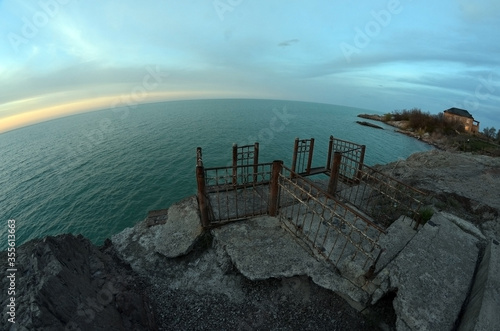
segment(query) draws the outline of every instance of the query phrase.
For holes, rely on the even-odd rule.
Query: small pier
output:
[[[279,219],[283,227],[304,243],[312,252],[338,267],[348,261],[355,264],[368,275],[376,269],[376,264],[382,252],[379,240],[389,226],[402,215],[409,218],[408,225],[417,230],[421,222],[419,211],[425,194],[364,164],[365,146],[330,136],[326,160],[323,167],[311,168],[314,155],[314,139],[295,139],[292,165],[288,166],[280,160],[264,163],[259,161],[259,144],[240,146],[232,145],[232,166],[205,168],[202,154],[202,149],[198,147],[196,172],[198,187],[197,196],[203,228],[211,228],[257,216],[268,215]],[[314,175],[325,175],[324,181],[313,181],[307,178]]]

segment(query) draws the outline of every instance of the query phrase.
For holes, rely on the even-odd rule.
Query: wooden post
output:
[[[199,146],[197,149],[197,164],[196,168],[197,186],[198,187],[197,191],[197,195],[198,203],[200,211],[200,217],[202,225],[205,228],[209,227],[210,223],[208,216],[208,203],[206,195],[205,184],[205,173],[203,164],[202,159],[202,154],[201,149]]]
[[[363,145],[361,147],[361,152],[359,160],[357,173],[356,178],[357,183],[359,183],[361,181],[362,175],[362,170],[364,162],[365,151],[366,147],[367,146]]]
[[[342,156],[341,152],[334,152],[333,163],[331,171],[330,176],[328,187],[328,193],[334,197],[337,189],[338,180],[340,172],[340,163],[341,165]]]
[[[327,157],[327,161],[326,168],[327,170],[331,170],[332,151],[333,147],[333,142],[334,138],[332,134],[330,137],[328,150]]]
[[[314,144],[314,138],[311,138],[310,141],[309,151],[308,160],[306,171],[306,174],[310,174],[311,170],[312,160],[313,156]]]
[[[279,176],[282,170],[283,161],[279,160],[274,160],[272,166],[272,172],[270,182],[270,191],[269,204],[269,208],[268,212],[270,216],[277,216],[278,212],[279,194]]]
[[[238,147],[236,143],[233,144],[232,161],[232,168],[233,166],[232,173],[232,183],[233,185],[237,185],[237,170],[238,152]]]

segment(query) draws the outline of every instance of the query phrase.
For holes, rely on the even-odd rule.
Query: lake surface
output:
[[[150,210],[167,208],[173,203],[196,193],[195,167],[196,163],[196,147],[202,147],[204,164],[208,167],[230,165],[233,142],[242,145],[260,142],[260,162],[281,159],[290,166],[295,138],[315,138],[314,165],[325,165],[329,135],[367,145],[365,161],[369,165],[392,162],[417,152],[433,149],[429,145],[395,132],[390,126],[384,131],[356,124],[358,113],[376,113],[375,111],[332,105],[290,101],[225,99],[180,101],[138,105],[133,109],[124,107],[76,115],[39,124],[9,132],[0,135],[0,148],[2,155],[0,162],[0,217],[4,224],[0,229],[2,239],[0,249],[5,250],[7,242],[7,219],[16,219],[17,246],[32,238],[65,233],[82,234],[98,245],[112,235],[144,219]]]

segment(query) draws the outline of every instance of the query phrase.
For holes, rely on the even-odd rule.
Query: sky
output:
[[[362,108],[384,113],[416,107],[433,114],[455,107],[467,109],[481,124],[481,131],[485,126],[500,128],[500,0],[346,0],[338,1],[316,0],[150,0],[146,1],[116,0],[101,1],[93,0],[0,0],[0,132],[75,113],[158,101],[213,98],[253,98],[310,101]]]

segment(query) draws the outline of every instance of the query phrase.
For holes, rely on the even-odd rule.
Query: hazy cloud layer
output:
[[[143,102],[162,95],[166,98],[233,97],[277,98],[331,103],[382,111],[415,107],[435,113],[453,106],[466,108],[485,126],[500,126],[498,108],[500,100],[500,3],[495,0],[467,1],[463,0],[421,1],[404,0],[327,2],[318,0],[306,2],[260,1],[151,1],[143,4],[133,1],[113,1],[43,0],[39,2],[0,1],[0,29],[4,45],[0,50],[0,120],[19,112],[36,110],[75,99],[90,99],[127,94],[148,82],[154,90],[148,90]],[[151,70],[162,71],[162,80],[155,84],[147,78]]]

